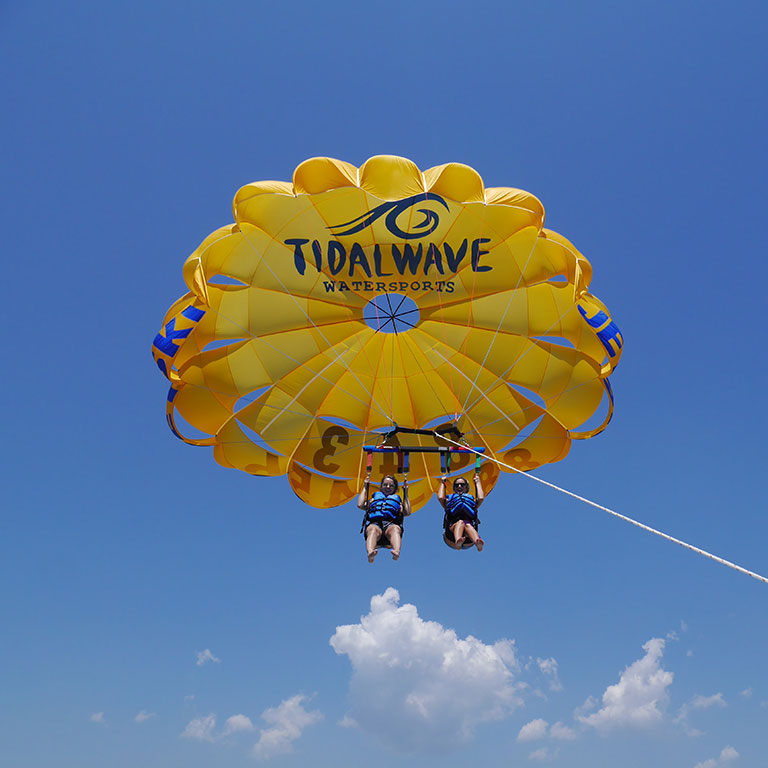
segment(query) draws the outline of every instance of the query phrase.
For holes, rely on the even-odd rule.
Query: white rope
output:
[[[522,475],[610,514],[622,520],[679,545],[685,548],[762,582],[768,584],[767,578],[708,552],[630,518],[588,499],[498,460],[465,445],[452,440],[444,435],[439,435],[442,439],[455,445],[461,447]]]

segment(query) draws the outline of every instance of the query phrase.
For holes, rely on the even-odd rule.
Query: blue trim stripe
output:
[[[622,349],[623,337],[618,327],[614,322],[610,322],[605,328],[597,332],[598,337],[608,352],[611,357],[615,357],[617,353],[613,348],[610,343],[612,341],[616,344],[617,350]]]
[[[176,340],[187,338],[194,328],[176,330],[176,321],[179,316],[179,314],[171,319],[155,337],[152,345],[167,356],[172,357],[178,352],[180,345],[173,342]],[[205,315],[205,311],[201,310],[190,305],[180,312],[180,316],[197,323]]]
[[[180,433],[179,433],[175,427],[172,419],[170,415],[167,415],[166,417],[169,427],[175,436],[180,440],[184,441],[184,439]]]
[[[173,342],[176,339],[186,339],[192,331],[192,328],[180,330],[175,329],[176,318],[174,317],[164,326],[165,337],[162,331],[156,335],[152,344],[164,354],[173,357],[181,346]]]
[[[598,338],[608,353],[610,357],[616,357],[617,353],[623,346],[623,335],[618,327],[605,312],[599,310],[590,318],[581,305],[577,305],[579,312],[588,324],[595,329],[600,328],[597,333]],[[617,346],[615,350],[611,342]]]
[[[588,317],[587,312],[579,305],[577,305],[580,313],[587,323],[594,328],[598,328],[609,320],[607,314],[602,311],[598,311],[592,318]]]
[[[182,311],[182,315],[187,318],[194,321],[194,322],[198,322],[205,315],[205,311],[201,310],[190,305]]]

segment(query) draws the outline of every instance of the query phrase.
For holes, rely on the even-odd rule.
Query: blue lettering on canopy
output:
[[[597,331],[597,336],[607,351],[610,357],[615,357],[618,350],[622,348],[623,342],[623,336],[615,322],[611,321],[608,315],[599,309],[591,318],[587,316],[587,312],[578,304],[578,309],[581,315],[591,327],[597,329],[604,325],[604,327]],[[617,346],[615,351],[611,343],[611,341]]]
[[[173,357],[181,346],[173,342],[174,340],[187,338],[191,332],[192,328],[176,330],[176,317],[173,317],[165,326],[163,330],[157,334],[153,342],[153,346],[169,357]],[[205,312],[190,305],[181,312],[182,316],[196,323],[204,316]]]

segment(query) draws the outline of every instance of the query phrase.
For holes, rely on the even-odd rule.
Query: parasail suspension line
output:
[[[488,457],[488,460],[524,476],[612,515],[620,519],[705,557],[751,577],[763,583],[768,584],[768,578],[740,566],[732,562],[669,535],[579,495],[503,462],[492,457]],[[452,440],[442,434],[443,439],[480,456],[480,452]]]

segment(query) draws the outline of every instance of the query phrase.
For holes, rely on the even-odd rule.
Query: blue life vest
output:
[[[453,521],[465,518],[475,519],[477,516],[477,506],[475,497],[471,494],[457,493],[452,493],[445,498],[445,505],[446,519]]]
[[[400,496],[396,494],[387,495],[380,491],[376,491],[371,498],[369,502],[366,518],[370,522],[382,521],[383,522],[398,522],[402,517],[402,504]]]

